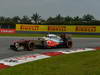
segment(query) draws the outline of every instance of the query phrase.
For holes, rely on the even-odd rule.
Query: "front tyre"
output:
[[[28,46],[27,50],[32,51],[34,48],[34,42],[32,41],[30,41],[28,42]]]

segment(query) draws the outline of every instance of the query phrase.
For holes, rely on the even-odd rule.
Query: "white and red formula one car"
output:
[[[18,40],[14,42],[10,45],[10,48],[17,51],[22,50],[27,50],[31,51],[32,50],[36,47],[47,48],[60,47],[67,48],[71,48],[72,46],[72,41],[71,37],[67,34],[61,34],[61,36],[60,36],[53,34],[49,34],[45,37],[35,37],[31,40],[23,40],[25,39],[21,40]]]

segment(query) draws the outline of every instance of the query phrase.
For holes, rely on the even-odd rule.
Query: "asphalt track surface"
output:
[[[20,51],[18,52],[10,49],[9,47],[11,43],[12,40],[27,39],[31,39],[33,38],[26,37],[22,38],[24,37],[0,37],[0,59],[2,59],[10,57],[19,56],[29,54],[37,54],[45,52],[49,52],[50,50],[50,52],[54,51],[65,50],[71,50],[69,49],[64,48],[60,48],[58,49],[59,48],[55,49],[36,49],[33,51]],[[74,50],[78,48],[91,48],[100,47],[100,38],[72,38],[73,42],[73,46],[72,50]]]

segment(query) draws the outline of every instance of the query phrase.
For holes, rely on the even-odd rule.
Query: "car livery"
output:
[[[35,47],[40,48],[47,48],[60,47],[71,48],[72,46],[72,41],[71,37],[68,37],[68,34],[66,38],[66,34],[63,34],[63,36],[59,36],[54,34],[48,34],[47,36],[43,37],[35,37],[31,40],[27,40],[23,39],[14,41],[10,46],[11,49],[19,51],[20,50],[34,50]]]

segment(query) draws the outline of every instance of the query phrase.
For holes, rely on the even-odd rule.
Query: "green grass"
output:
[[[82,37],[91,38],[89,37],[94,38],[100,38],[100,35],[77,35],[79,34],[75,35],[75,34],[71,36],[73,37],[80,37],[78,38]]]
[[[100,51],[92,51],[94,52],[89,52],[77,53],[73,54],[65,55],[56,56],[51,58],[40,60],[29,63],[26,63],[22,65],[20,65],[6,69],[0,71],[0,75],[100,75]]]
[[[18,34],[0,34],[0,36],[10,36],[15,37],[13,36],[20,37],[22,36],[23,37],[32,37],[41,36],[45,36],[47,34],[20,34],[16,33]]]
[[[20,34],[16,33],[18,34],[0,34],[0,36],[13,36],[11,37],[15,36],[20,37],[20,36],[25,37],[34,37],[41,36],[45,36],[47,34]],[[100,38],[100,35],[74,35],[76,34],[72,35],[72,37],[79,37],[80,38],[82,37],[91,38],[89,37],[94,38]]]

